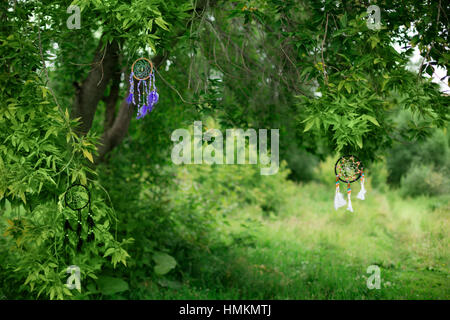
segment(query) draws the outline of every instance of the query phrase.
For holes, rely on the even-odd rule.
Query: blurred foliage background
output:
[[[268,0],[232,1],[195,0],[189,1],[138,0],[20,1],[1,2],[0,70],[0,299],[448,299],[450,295],[449,265],[450,153],[448,75],[436,78],[436,73],[449,68],[448,33],[450,6],[442,1],[290,1]],[[192,129],[193,121],[202,121],[204,129],[280,129],[280,172],[262,177],[259,165],[173,165],[171,133],[178,128]],[[349,153],[359,156],[365,164],[367,200],[353,200],[354,213],[332,207],[335,188],[334,164],[340,155]],[[125,104],[131,63],[144,55],[154,62],[160,100],[150,115],[136,121],[136,109]],[[64,206],[64,193],[74,182],[89,187],[96,239],[77,250],[77,236],[63,228],[66,217],[75,226],[76,214]],[[75,264],[81,269],[81,291],[66,288],[66,268]],[[366,268],[371,265],[381,266],[382,289],[368,290]],[[381,30],[367,28],[367,8],[371,3],[381,7]],[[74,13],[66,10],[71,4],[81,8],[81,29],[68,29],[66,21]],[[410,68],[412,56],[421,55],[420,64]],[[86,226],[80,235],[86,239]],[[356,182],[353,195],[360,190]]]

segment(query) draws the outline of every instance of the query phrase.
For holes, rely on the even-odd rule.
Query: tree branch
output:
[[[84,135],[90,130],[97,107],[98,103],[102,98],[107,85],[117,68],[119,59],[119,43],[114,39],[109,46],[109,47],[102,50],[102,38],[101,38],[98,45],[95,56],[93,60],[92,67],[88,75],[81,85],[75,99],[74,105],[72,111],[72,118],[82,117],[81,118],[82,123],[78,130],[79,134]]]

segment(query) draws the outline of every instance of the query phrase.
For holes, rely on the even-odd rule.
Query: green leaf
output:
[[[55,291],[54,287],[53,286],[50,290],[50,300],[53,300],[56,292]]]
[[[94,163],[92,155],[90,152],[84,149],[83,148],[83,153],[85,157],[89,159],[89,162],[90,160],[93,164]]]
[[[169,30],[166,25],[168,24],[164,21],[162,17],[159,17],[155,19],[155,23],[160,27],[165,30],[169,31]]]
[[[147,38],[147,43],[153,51],[154,52],[156,52],[156,48],[153,41],[148,37]]]
[[[103,257],[106,257],[114,253],[115,249],[116,248],[108,248],[105,253]]]
[[[346,82],[345,85],[344,85],[349,94],[351,93],[352,86],[351,85],[349,82]]]
[[[150,19],[147,23],[147,27],[150,32],[152,29],[153,23],[153,19]]]
[[[42,188],[43,184],[43,182],[41,181],[38,188],[38,194],[39,194]],[[0,198],[1,200],[1,196]]]
[[[48,89],[46,87],[42,86],[40,86],[40,87],[42,91],[43,98],[45,99],[47,95]]]
[[[165,253],[158,252],[153,255],[153,260],[154,260],[156,264],[154,268],[155,273],[159,275],[163,275],[166,274],[171,271],[175,267],[177,263],[175,259],[171,256]]]
[[[368,115],[364,115],[364,118],[368,120],[374,124],[374,125],[379,126],[380,126],[380,125],[376,119],[377,118],[375,118],[372,116]]]
[[[63,291],[66,295],[71,296],[72,296],[72,294],[68,288],[63,288]]]
[[[363,147],[362,137],[361,136],[357,136],[356,139],[356,141],[359,147],[362,149]]]
[[[89,273],[86,275],[94,279],[98,279],[98,278],[95,274],[91,273]]]
[[[128,290],[129,290],[129,286],[128,283],[121,279],[107,276],[102,276],[97,280],[97,284],[99,289],[102,294],[106,295],[110,295]]]
[[[315,123],[314,119],[312,119],[308,121],[305,127],[304,132],[306,132],[311,129],[311,128],[314,124]]]

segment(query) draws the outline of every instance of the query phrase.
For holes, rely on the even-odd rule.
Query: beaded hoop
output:
[[[347,183],[351,183],[355,182],[359,180],[363,171],[363,167],[362,163],[356,156],[350,155],[345,155],[338,159],[335,165],[335,175],[338,176],[340,181]]]
[[[148,59],[143,57],[138,59],[133,63],[132,68],[133,77],[137,80],[145,80],[149,79],[152,74],[153,70],[153,65],[151,61]]]
[[[90,202],[90,193],[87,188],[83,185],[79,184],[75,184],[68,188],[67,190],[64,197],[66,206],[73,210],[81,210],[87,206]]]

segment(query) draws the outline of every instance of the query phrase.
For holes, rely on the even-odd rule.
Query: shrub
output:
[[[75,132],[78,121],[70,119],[68,109],[58,103],[52,91],[36,73],[41,67],[33,37],[24,37],[18,30],[8,35],[0,34],[0,55],[2,59],[2,69],[8,70],[7,76],[0,77],[0,88],[8,88],[0,91],[0,181],[0,288],[8,293],[8,298],[34,299],[38,298],[63,299],[75,296],[86,297],[90,291],[83,288],[81,296],[77,290],[70,291],[65,285],[67,279],[66,268],[74,264],[80,268],[83,283],[93,283],[98,271],[112,260],[114,267],[119,260],[126,265],[127,253],[109,230],[113,213],[104,200],[105,196],[89,163],[93,161],[96,139],[91,134],[80,137]],[[77,215],[64,206],[64,193],[72,183],[79,183],[87,186],[92,194],[91,205],[95,239],[90,242],[85,241],[80,249],[76,249],[78,241],[76,234],[64,230],[64,223],[67,217],[73,226]],[[87,239],[87,230],[83,227],[78,235],[83,239]]]
[[[404,196],[415,196],[424,195],[435,196],[449,192],[450,179],[447,178],[447,176],[434,170],[433,166],[427,165],[421,164],[423,165],[413,165],[404,177],[402,177],[400,185],[401,187],[401,191]]]
[[[434,129],[429,137],[424,140],[411,142],[397,143],[388,153],[386,161],[388,172],[387,182],[394,186],[399,186],[403,177],[409,173],[413,166],[417,166],[423,164],[433,166],[435,171],[447,171],[450,167],[450,149],[449,142],[444,130]],[[406,127],[407,115],[403,114],[399,116],[400,120],[400,127]]]

